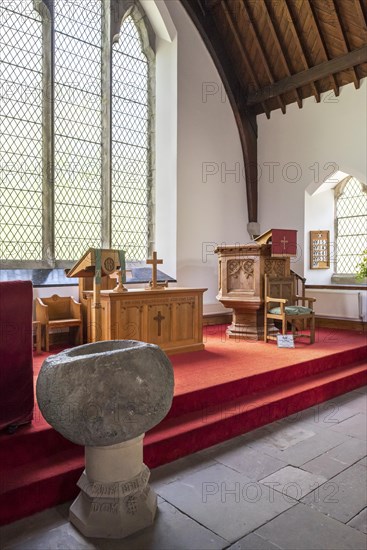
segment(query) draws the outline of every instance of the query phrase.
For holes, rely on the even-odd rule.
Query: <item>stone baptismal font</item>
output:
[[[144,433],[159,423],[167,415],[172,403],[174,382],[172,365],[163,351],[157,345],[131,340],[112,341],[103,341],[80,346],[49,357],[44,361],[37,382],[37,397],[40,410],[49,424],[66,438],[77,444],[85,446],[85,469],[78,482],[80,493],[70,508],[70,520],[86,537],[122,538],[153,524],[157,505],[157,497],[148,484],[150,472],[143,462],[143,443]]]

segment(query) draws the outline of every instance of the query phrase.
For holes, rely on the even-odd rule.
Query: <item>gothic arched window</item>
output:
[[[0,220],[1,228],[0,259],[4,267],[20,265],[53,267],[75,261],[89,247],[106,247],[125,248],[129,260],[145,259],[153,244],[153,196],[152,163],[153,116],[151,87],[154,81],[154,55],[148,39],[151,35],[147,20],[136,3],[110,2],[106,0],[80,0],[74,3],[63,0],[16,0],[0,8],[0,83],[1,87],[0,140]],[[117,19],[121,22],[118,35],[113,35]]]
[[[354,176],[349,176],[341,181],[335,189],[335,226],[336,248],[336,274],[355,274],[363,251],[367,246],[367,218],[366,214],[367,210],[367,186],[359,181]]]

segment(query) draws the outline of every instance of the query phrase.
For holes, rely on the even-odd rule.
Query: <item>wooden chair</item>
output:
[[[297,289],[298,283],[297,276],[295,274],[285,277],[270,277],[265,274],[265,288],[264,299],[265,303],[264,322],[264,340],[266,343],[269,339],[276,340],[276,334],[274,334],[274,320],[281,322],[283,336],[287,331],[287,324],[290,323],[293,337],[309,337],[311,345],[315,340],[315,317],[313,309],[314,298],[306,297],[304,293],[304,279],[302,285],[302,295],[297,295]],[[298,333],[299,328],[306,330],[309,323],[309,334]],[[269,334],[271,328],[273,333]]]
[[[49,352],[49,334],[51,329],[62,328],[76,329],[76,333],[75,344],[79,346],[82,342],[82,327],[81,304],[77,302],[71,297],[61,297],[56,294],[49,298],[36,298],[36,320],[41,323],[42,333],[42,345],[45,350]]]

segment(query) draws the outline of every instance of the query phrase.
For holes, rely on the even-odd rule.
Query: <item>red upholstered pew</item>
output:
[[[33,417],[34,400],[33,381],[32,348],[32,322],[33,290],[31,281],[12,281],[8,282],[0,282],[0,430],[7,428],[13,431],[17,426],[31,421]]]

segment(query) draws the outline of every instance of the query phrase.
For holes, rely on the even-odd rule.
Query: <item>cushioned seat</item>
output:
[[[308,314],[312,313],[313,310],[309,308],[302,306],[284,306],[284,311],[286,315],[301,315]],[[277,315],[281,315],[281,310],[280,306],[275,308],[271,308],[268,312],[269,313]]]

